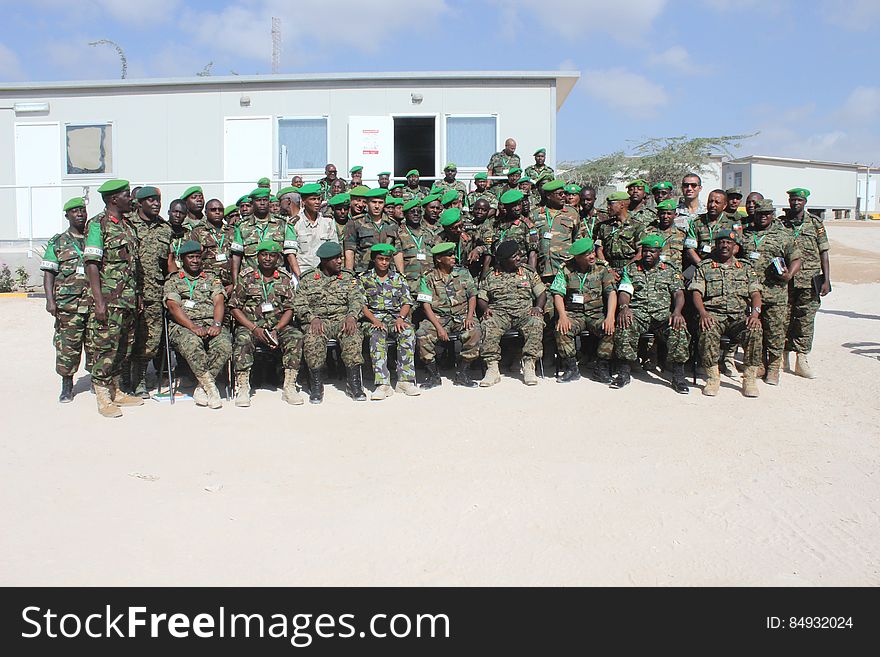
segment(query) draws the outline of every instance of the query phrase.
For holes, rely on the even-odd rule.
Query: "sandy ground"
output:
[[[530,390],[511,377],[492,389],[462,390],[448,383],[419,397],[355,404],[331,386],[323,406],[288,407],[275,392],[259,391],[250,410],[227,405],[221,412],[149,401],[118,420],[100,419],[82,378],[74,404],[59,406],[50,340],[51,320],[38,299],[0,299],[0,343],[6,366],[0,385],[4,429],[0,438],[0,583],[9,585],[880,585],[880,406],[876,384],[880,371],[880,226],[833,226],[835,288],[819,315],[813,363],[821,378],[810,382],[786,374],[779,389],[760,384],[761,398],[745,400],[728,380],[717,398],[676,395],[658,379],[643,378],[621,392],[587,381],[562,386],[549,380]]]

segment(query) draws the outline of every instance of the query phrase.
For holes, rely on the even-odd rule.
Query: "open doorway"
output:
[[[436,163],[436,136],[435,127],[436,117],[430,116],[424,117],[393,117],[394,125],[394,177],[403,177],[410,169],[417,169],[423,177],[432,177],[436,175],[435,167]]]

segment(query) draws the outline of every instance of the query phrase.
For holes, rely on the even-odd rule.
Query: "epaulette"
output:
[[[239,277],[246,276],[244,275],[252,274],[255,270],[255,268],[251,267],[245,267],[239,271]]]

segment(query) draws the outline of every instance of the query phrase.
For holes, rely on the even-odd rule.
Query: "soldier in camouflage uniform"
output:
[[[374,372],[375,390],[371,396],[371,400],[382,400],[391,396],[395,391],[410,396],[416,396],[420,394],[415,384],[415,333],[411,321],[411,312],[414,304],[409,285],[403,275],[389,270],[395,250],[390,244],[377,244],[371,247],[372,268],[358,278],[364,299],[363,314],[363,333],[368,342]],[[387,358],[389,339],[397,342],[397,387],[392,390]]]
[[[337,237],[337,241],[341,244],[344,239],[345,228],[350,220],[350,197],[349,193],[343,193],[330,198],[328,202],[335,224]]]
[[[222,203],[217,199],[210,199],[205,206],[205,222],[192,231],[190,238],[202,246],[202,254],[201,269],[214,278],[218,278],[224,287],[226,296],[231,295],[233,282],[231,270],[232,252],[232,244],[235,238],[235,230],[233,225],[224,225],[223,218],[224,209]]]
[[[546,287],[534,270],[521,264],[516,242],[508,241],[500,244],[496,250],[497,264],[488,277],[480,283],[477,299],[477,303],[483,318],[482,323],[483,342],[481,348],[481,354],[487,365],[487,371],[479,385],[484,387],[491,386],[500,381],[499,364],[501,356],[501,339],[508,330],[517,329],[523,333],[525,343],[523,349],[523,380],[526,385],[537,385],[538,381],[535,372],[535,362],[543,356],[542,336],[544,307],[546,302]]]
[[[491,207],[487,199],[478,199],[470,209],[468,215],[469,221],[465,221],[463,227],[466,233],[470,236],[476,238],[481,238],[487,230],[491,233],[494,221],[489,218]]]
[[[347,186],[346,181],[338,178],[338,171],[336,166],[331,163],[325,164],[325,176],[316,182],[321,185],[323,192],[323,196],[325,200],[340,192],[331,192],[332,185],[337,180],[342,180],[343,186],[342,192],[346,192]]]
[[[49,239],[40,267],[44,274],[44,289],[46,296],[46,309],[55,319],[53,343],[56,351],[56,372],[63,378],[59,402],[68,403],[73,400],[73,377],[79,368],[82,350],[87,344],[86,333],[89,317],[89,306],[86,296],[88,283],[85,274],[84,252],[85,228],[87,214],[84,199],[77,197],[67,201],[63,207],[69,229]],[[91,354],[86,351],[86,370],[91,367]]]
[[[187,212],[187,217],[184,223],[185,229],[190,232],[204,221],[203,211],[205,203],[204,193],[200,186],[192,186],[187,189],[180,198],[185,204]]]
[[[596,362],[592,377],[603,384],[611,382],[610,361],[613,354],[613,341],[616,300],[613,275],[607,267],[597,264],[593,241],[589,238],[580,238],[573,243],[567,253],[573,257],[561,265],[550,287],[556,311],[559,317],[555,331],[555,338],[559,354],[564,361],[564,370],[558,380],[563,383],[580,379],[576,349],[576,337],[587,330],[599,339]]]
[[[686,256],[693,264],[699,264],[700,260],[712,253],[716,234],[733,230],[741,233],[742,226],[737,222],[732,221],[724,212],[727,202],[726,193],[722,190],[713,190],[709,195],[706,206],[707,212],[700,214],[689,222],[688,236],[685,242]]]
[[[524,176],[519,180],[518,189],[524,193],[524,216],[530,217],[531,212],[531,208],[537,208],[540,204],[540,195],[532,179],[526,176]]]
[[[656,214],[648,205],[648,195],[649,187],[647,181],[641,179],[637,179],[627,183],[626,187],[630,200],[628,211],[628,215],[631,222],[640,224],[644,227],[648,226],[656,220]]]
[[[584,237],[588,237],[595,242],[597,238],[596,229],[597,225],[602,221],[607,220],[607,213],[594,208],[597,198],[596,190],[590,187],[582,187],[579,194],[580,198],[579,214],[581,219],[581,233]]]
[[[439,195],[429,195],[422,199],[419,203],[422,210],[424,226],[435,235],[439,235],[442,231],[442,227],[439,223],[440,216],[443,211],[443,207]]]
[[[658,204],[656,210],[657,219],[645,228],[645,235],[659,235],[662,239],[662,248],[659,256],[660,262],[675,268],[678,272],[682,271],[684,252],[684,243],[687,238],[687,232],[675,225],[677,202],[673,199],[665,199]]]
[[[364,300],[353,271],[342,268],[342,253],[340,245],[335,242],[326,242],[319,247],[317,254],[321,261],[317,268],[309,271],[300,282],[294,301],[294,307],[297,318],[306,331],[304,342],[304,354],[310,376],[310,402],[317,404],[323,400],[323,375],[327,354],[327,341],[332,338],[338,341],[341,351],[342,360],[347,370],[347,394],[357,401],[367,400],[362,388],[360,367],[363,361],[362,350],[362,335],[358,330],[357,321],[361,315]]]
[[[168,263],[171,250],[172,233],[170,225],[160,216],[161,196],[158,187],[144,186],[137,191],[139,208],[132,220],[138,239],[138,254],[139,264],[138,287],[143,300],[142,310],[136,318],[134,341],[130,362],[131,372],[130,378],[133,394],[145,399],[149,398],[146,380],[147,364],[158,354],[162,339],[164,319],[163,288],[168,272]]]
[[[491,217],[495,216],[498,205],[498,199],[493,192],[489,190],[489,185],[487,176],[483,171],[475,174],[473,178],[475,189],[476,190],[467,194],[466,199],[468,208],[472,209],[477,200],[484,199],[489,203],[491,209],[489,215]]]
[[[803,257],[800,271],[795,274],[791,282],[789,291],[790,317],[785,348],[786,352],[794,351],[797,355],[795,374],[807,378],[815,377],[807,358],[812,348],[816,314],[820,305],[821,298],[831,292],[829,243],[824,225],[819,217],[805,210],[810,191],[801,187],[788,190],[790,207],[784,216],[784,224],[793,231],[797,247]]]
[[[436,360],[436,345],[438,341],[449,343],[450,333],[458,335],[462,346],[460,354],[456,361],[454,384],[466,387],[476,387],[476,383],[470,379],[469,370],[472,363],[479,355],[481,336],[480,326],[475,320],[477,289],[475,282],[466,268],[456,266],[455,257],[456,244],[442,241],[431,249],[435,268],[422,278],[417,299],[421,303],[426,318],[421,322],[417,334],[420,357],[428,370],[428,379],[420,385],[424,390],[442,385]]]
[[[544,177],[548,180],[554,179],[554,170],[545,163],[546,159],[546,148],[540,148],[534,152],[535,164],[530,166],[525,169],[525,176],[533,180]]]
[[[734,256],[740,238],[736,231],[729,230],[715,233],[715,247],[708,258],[701,261],[688,288],[693,294],[693,301],[699,317],[698,351],[703,366],[707,373],[707,382],[702,394],[709,396],[717,395],[720,385],[720,373],[718,364],[721,338],[725,334],[733,338],[741,334],[740,343],[744,351],[743,395],[747,397],[757,397],[756,373],[761,360],[761,285],[753,268],[746,266]]]
[[[640,258],[640,241],[645,231],[641,224],[631,221],[628,215],[629,195],[625,192],[612,192],[607,198],[609,219],[597,225],[595,229],[597,252],[599,260],[606,261],[615,274],[618,281],[626,266]]]
[[[682,312],[685,301],[680,271],[660,260],[664,239],[658,234],[650,234],[641,239],[642,255],[640,262],[628,264],[618,289],[618,306],[617,331],[614,336],[615,353],[620,360],[618,372],[612,384],[612,388],[622,388],[630,382],[631,363],[638,361],[638,348],[640,337],[649,331],[667,344],[667,360],[672,366],[672,389],[681,394],[688,394],[689,390],[684,373],[684,364],[688,360],[690,337]]]
[[[486,252],[486,248],[479,237],[475,238],[464,232],[460,208],[450,208],[441,213],[439,222],[441,230],[438,236],[438,241],[454,243],[458,265],[468,268],[472,275],[479,275],[482,259]]]
[[[480,278],[485,278],[488,274],[495,247],[505,241],[512,241],[516,243],[520,253],[526,257],[526,264],[534,270],[537,265],[538,236],[537,229],[527,224],[521,215],[521,209],[524,198],[523,193],[519,190],[509,190],[500,199],[501,203],[498,216],[484,230],[481,235],[481,239],[486,248],[485,253],[482,258],[483,263]]]
[[[419,184],[420,174],[418,170],[412,169],[406,173],[406,184],[403,188],[402,199],[406,202],[416,198],[421,199],[427,196],[431,193],[429,188]]]
[[[273,241],[281,245],[283,256],[291,272],[298,277],[302,276],[296,256],[297,238],[293,223],[277,215],[271,215],[268,211],[270,192],[264,188],[256,188],[250,195],[253,205],[253,214],[236,224],[233,242],[231,246],[232,260],[231,273],[233,280],[237,279],[243,267],[257,270],[258,266],[256,255],[256,248],[262,241]]]
[[[233,361],[236,378],[236,389],[235,405],[241,407],[250,406],[250,374],[254,359],[254,351],[257,344],[273,350],[281,349],[284,378],[282,399],[289,404],[298,405],[304,402],[297,388],[296,380],[301,361],[303,339],[301,331],[294,321],[294,310],[293,301],[295,289],[290,275],[278,266],[282,248],[276,241],[264,240],[256,246],[257,268],[245,267],[236,279],[228,305],[237,325],[234,334]]]
[[[120,417],[122,413],[119,407],[142,405],[144,399],[127,395],[120,387],[122,368],[130,352],[136,312],[140,304],[138,293],[137,235],[133,226],[123,216],[130,207],[129,182],[124,180],[109,180],[98,188],[105,205],[105,210],[89,220],[86,229],[84,256],[86,274],[89,285],[89,300],[92,307],[87,328],[87,333],[93,360],[91,372],[99,413],[105,417]]]
[[[351,167],[349,171],[350,178],[348,185],[350,187],[364,185],[363,180],[363,167],[360,165],[356,165]],[[341,191],[340,193],[344,193],[347,189]]]
[[[454,190],[459,193],[459,200],[463,202],[467,192],[465,184],[460,181],[456,180],[457,170],[457,166],[453,163],[448,163],[444,168],[444,178],[434,184],[443,191]]]
[[[504,193],[512,189],[519,189],[519,182],[522,176],[522,169],[518,167],[512,167],[507,174],[507,182],[500,182],[492,187],[492,191],[499,200]]]
[[[545,207],[533,209],[532,220],[537,233],[538,243],[537,271],[546,284],[551,283],[564,262],[568,257],[568,252],[574,241],[581,237],[581,227],[580,218],[576,210],[564,203],[565,196],[564,181],[554,180],[544,184]]]
[[[488,176],[506,176],[512,168],[521,168],[520,156],[514,153],[517,145],[515,139],[509,138],[505,142],[504,149],[492,155],[487,165],[487,172]],[[503,181],[492,181],[491,186],[495,186]]]
[[[400,246],[404,262],[404,275],[410,287],[412,295],[417,295],[422,277],[432,270],[433,262],[431,255],[431,249],[437,242],[437,236],[423,226],[421,208],[418,200],[414,199],[403,205],[405,221],[399,232]]]
[[[197,242],[190,240],[181,249],[183,269],[176,274],[171,275],[164,285],[164,303],[172,321],[169,325],[168,337],[175,348],[184,358],[198,381],[193,397],[197,405],[218,409],[223,406],[215,380],[232,354],[232,341],[230,331],[224,324],[226,294],[222,283],[218,277],[202,270],[202,246]]]
[[[763,330],[763,347],[767,358],[765,381],[770,385],[779,385],[788,318],[788,292],[789,282],[800,270],[802,256],[795,243],[793,231],[774,219],[774,205],[771,199],[761,199],[756,205],[752,224],[745,229],[743,237],[746,256],[744,260],[754,268],[762,287],[762,306],[761,319]],[[781,266],[781,274],[773,262],[775,258]]]
[[[376,188],[366,192],[367,200],[367,214],[352,218],[347,225],[342,245],[344,250],[346,269],[358,274],[368,270],[371,261],[370,249],[374,244],[385,243],[390,244],[398,249],[400,245],[398,225],[387,218],[383,213],[385,203],[386,191],[380,188]],[[398,271],[404,271],[403,257],[399,252],[394,255],[394,264]]]
[[[655,207],[663,201],[673,199],[674,201],[674,186],[671,182],[665,181],[654,184],[651,188],[651,193],[654,199]],[[676,210],[677,208],[677,202],[676,204]]]
[[[186,217],[186,204],[180,200],[174,200],[169,207],[169,216],[168,223],[171,229],[171,240],[169,248],[168,263],[167,268],[169,272],[178,272],[182,267],[179,255],[179,250],[184,242],[189,241],[190,231],[185,227]]]

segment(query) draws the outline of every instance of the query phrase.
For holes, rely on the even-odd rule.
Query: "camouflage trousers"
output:
[[[713,327],[706,331],[699,330],[697,347],[702,366],[706,368],[718,365],[720,354],[720,343],[722,335],[726,335],[733,340],[739,336],[739,343],[744,352],[744,366],[759,366],[762,361],[762,331],[745,329],[745,318],[739,313],[732,315],[726,315],[709,312],[710,316],[715,320]]]
[[[154,358],[157,354],[161,344],[163,329],[163,322],[164,305],[159,301],[144,301],[143,311],[135,317],[134,342],[131,352],[131,357],[145,362]]]
[[[116,307],[107,307],[107,322],[99,322],[94,313],[89,316],[87,328],[87,341],[86,352],[92,354],[93,362],[91,370],[92,379],[97,385],[108,386],[114,377],[121,374],[123,364],[130,353],[133,335],[136,310]]]
[[[482,320],[481,327],[483,338],[481,349],[481,356],[488,362],[501,361],[501,339],[507,331],[516,329],[522,331],[524,338],[523,355],[528,358],[541,358],[543,354],[543,347],[542,340],[544,323],[543,318],[530,315],[525,309],[516,313],[500,310],[492,310],[492,315]]]
[[[604,320],[604,316],[600,314],[588,317],[582,313],[569,312],[568,316],[572,327],[567,335],[562,335],[557,327],[554,331],[558,351],[561,358],[573,358],[577,356],[576,343],[576,337],[582,333],[587,331],[599,339],[597,351],[597,358],[601,360],[608,360],[612,358],[614,347],[614,337],[605,334],[602,324]]]
[[[374,328],[372,324],[368,323],[364,325],[363,330],[364,337],[368,339],[370,356],[373,366],[375,385],[390,385],[391,381],[390,373],[387,362],[388,346],[388,341],[396,341],[397,369],[398,382],[415,382],[415,332],[412,325],[408,323],[403,331],[398,333],[395,328],[395,315],[387,314],[375,314],[385,327],[385,331]]]
[[[310,370],[325,367],[327,352],[327,344],[329,339],[336,339],[340,345],[342,361],[346,368],[362,365],[363,361],[362,346],[363,336],[361,332],[357,331],[351,336],[343,334],[343,319],[328,320],[322,318],[323,328],[323,335],[312,334],[307,328],[304,339],[304,357]]]
[[[197,336],[188,329],[173,322],[169,326],[169,340],[176,350],[186,361],[193,373],[197,376],[207,373],[215,380],[233,353],[232,338],[229,329],[224,325],[220,330],[220,334],[212,338],[201,338]]]
[[[258,343],[252,332],[243,326],[239,325],[235,328],[233,351],[233,367],[236,372],[244,372],[249,371],[253,367],[255,350]],[[301,363],[302,345],[302,332],[297,328],[289,325],[278,332],[279,346],[282,356],[282,366],[286,369],[299,369]],[[265,345],[259,343],[261,347],[270,350]]]
[[[92,359],[87,339],[88,313],[65,312],[58,310],[56,314],[54,337],[53,341],[56,352],[56,372],[62,376],[72,376],[78,371],[81,359],[81,354],[84,348],[86,349],[86,369],[90,370]]]
[[[812,288],[793,287],[790,291],[789,300],[790,315],[785,346],[785,350],[806,354],[811,352],[813,342],[815,317],[820,305],[820,298]]]
[[[763,348],[767,353],[770,361],[783,357],[783,350],[785,346],[786,332],[789,311],[787,303],[777,303],[764,300],[762,304],[761,318],[763,333]]]
[[[463,360],[470,362],[479,357],[481,340],[481,331],[479,323],[475,322],[473,328],[469,330],[464,329],[463,318],[449,315],[445,316],[437,315],[440,325],[450,334],[458,334],[462,343],[461,356]],[[420,358],[426,363],[436,360],[436,346],[439,339],[436,328],[429,320],[425,319],[420,323],[417,333],[418,346]]]
[[[642,334],[651,333],[667,344],[667,359],[669,363],[677,364],[687,362],[689,357],[690,334],[685,326],[679,329],[672,329],[669,325],[669,316],[662,319],[652,319],[646,315],[633,313],[632,322],[628,328],[617,328],[613,336],[615,351],[618,358],[633,362],[638,360],[638,344]]]

